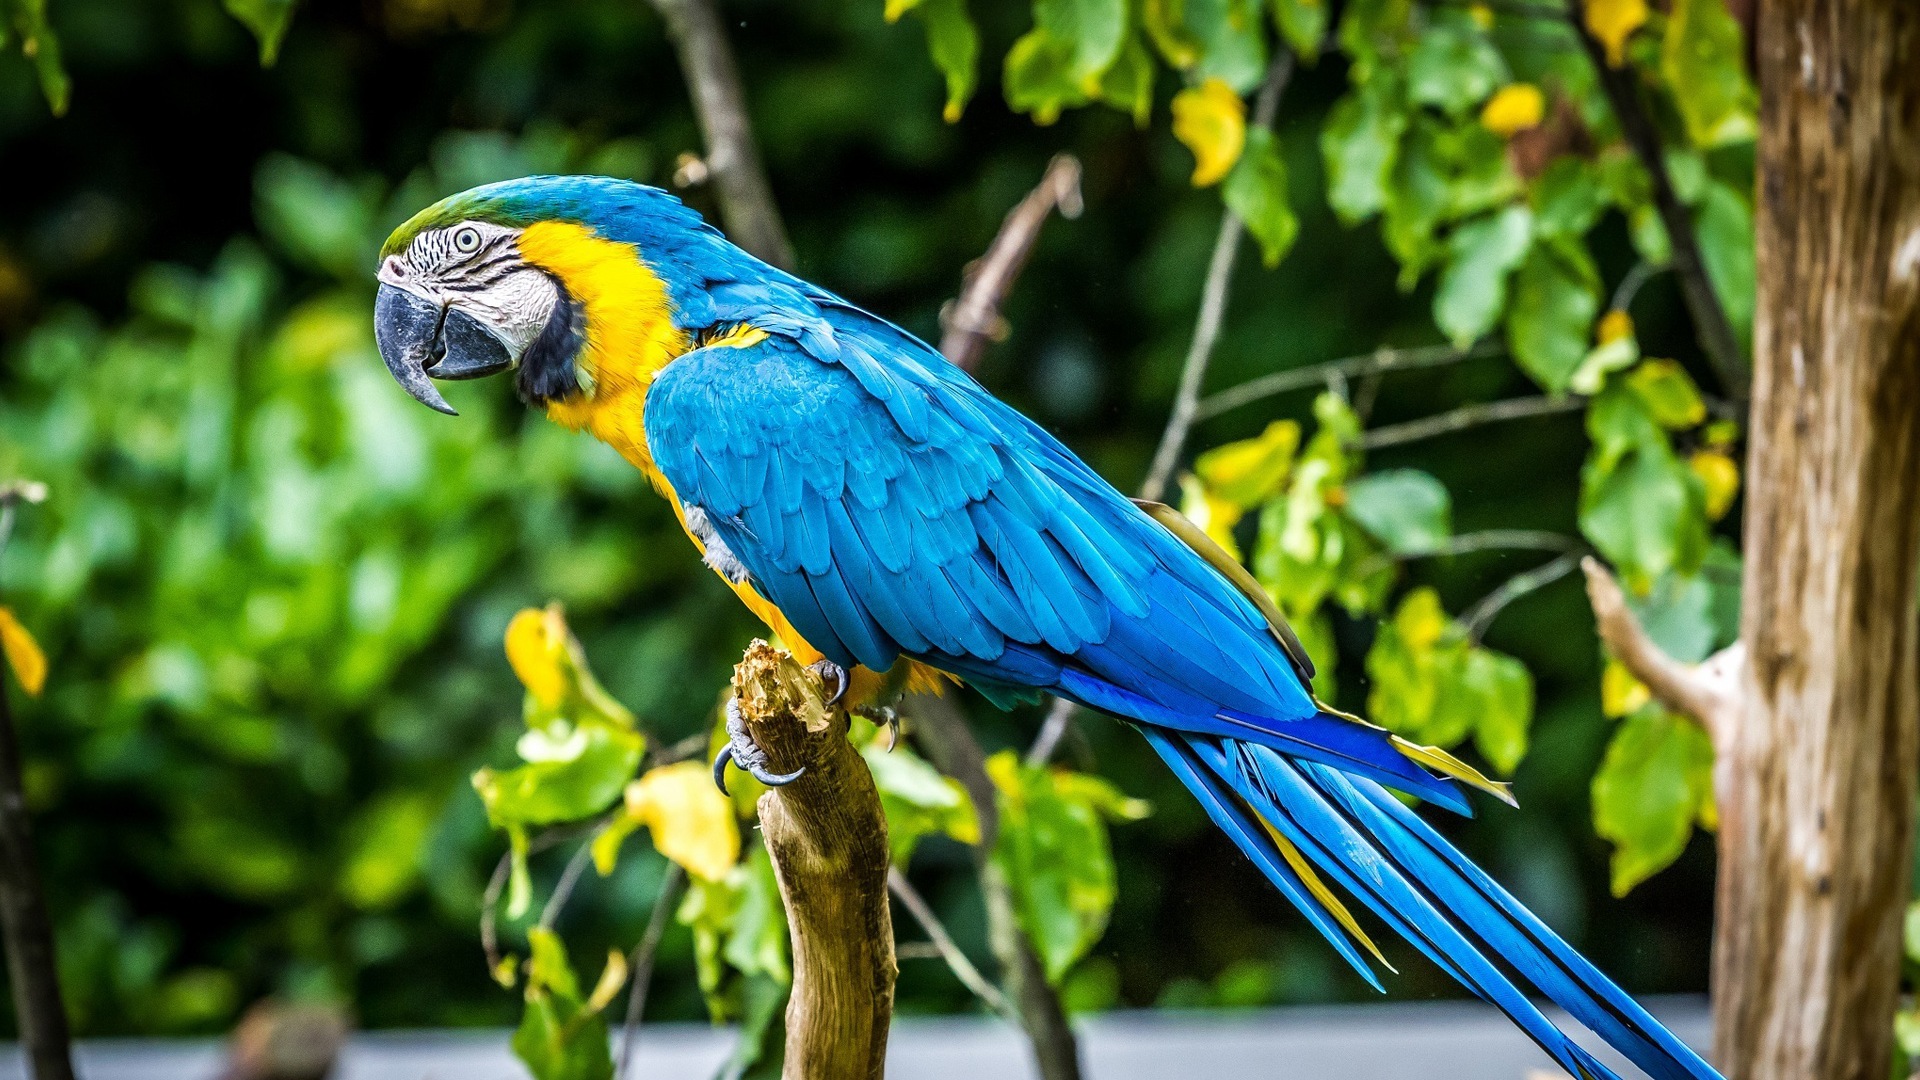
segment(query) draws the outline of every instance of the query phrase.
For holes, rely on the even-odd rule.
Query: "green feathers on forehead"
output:
[[[485,189],[473,189],[438,201],[419,211],[394,230],[381,249],[380,256],[382,260],[404,251],[421,233],[449,226],[460,221],[483,221],[509,227],[523,227],[533,219],[512,212],[511,204],[500,199],[484,197]]]

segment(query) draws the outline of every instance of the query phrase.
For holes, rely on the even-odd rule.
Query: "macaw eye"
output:
[[[470,254],[477,251],[481,245],[481,237],[477,230],[469,226],[458,229],[453,235],[452,240],[454,248],[462,254]]]

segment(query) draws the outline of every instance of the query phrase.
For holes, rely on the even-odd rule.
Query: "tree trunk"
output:
[[[1731,737],[1720,802],[1720,879],[1714,965],[1717,1059],[1730,1080],[1881,1080],[1888,1075],[1920,749],[1920,665],[1916,661],[1916,560],[1920,555],[1920,7],[1914,0],[1761,0],[1757,32],[1762,111],[1757,210],[1759,289],[1746,516],[1743,636],[1749,651],[1745,711]]]

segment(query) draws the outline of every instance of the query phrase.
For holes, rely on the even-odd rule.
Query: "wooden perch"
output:
[[[1744,643],[1737,641],[1697,666],[1677,661],[1652,641],[1627,605],[1626,598],[1615,578],[1598,560],[1587,556],[1581,563],[1599,634],[1610,654],[1646,686],[1653,697],[1668,708],[1696,719],[1708,733],[1720,761],[1729,760],[1733,733],[1744,704],[1741,690],[1746,655]]]
[[[820,684],[784,651],[755,640],[735,670],[733,685],[748,732],[777,772],[806,771],[796,782],[769,790],[758,802],[761,827],[787,910],[793,955],[793,986],[786,1013],[785,1080],[839,1080],[882,1076],[897,972],[888,895],[889,845],[881,803],[868,767],[847,739],[848,713],[824,704]]]

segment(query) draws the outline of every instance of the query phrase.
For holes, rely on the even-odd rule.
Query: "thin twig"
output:
[[[73,1080],[69,1026],[60,990],[52,929],[36,859],[21,776],[21,763],[4,676],[0,676],[0,936],[4,937],[7,968],[24,1055],[34,1080]]]
[[[1677,194],[1667,169],[1660,135],[1641,97],[1638,75],[1632,64],[1610,65],[1605,48],[1580,20],[1574,20],[1575,29],[1615,113],[1624,138],[1650,176],[1653,201],[1668,234],[1673,269],[1679,276],[1682,294],[1694,322],[1698,340],[1730,397],[1744,404],[1748,396],[1750,375],[1744,350],[1708,276],[1694,230],[1691,212]]]
[[[755,144],[739,73],[715,0],[650,0],[665,22],[676,49],[707,147],[706,164],[730,238],[750,253],[782,269],[792,269],[795,257]]]
[[[1563,552],[1585,550],[1585,545],[1575,538],[1563,534],[1539,530],[1507,529],[1491,529],[1455,535],[1428,549],[1398,553],[1385,552],[1361,563],[1354,572],[1356,578],[1363,578],[1398,560],[1449,556],[1493,550],[1525,550]]]
[[[565,905],[591,859],[592,842],[583,842],[567,863],[547,903],[543,908],[538,924],[542,929],[551,929]]]
[[[1322,385],[1337,377],[1350,378],[1395,371],[1435,367],[1478,358],[1502,355],[1505,351],[1504,345],[1496,339],[1486,339],[1463,351],[1449,345],[1402,348],[1381,347],[1371,352],[1265,375],[1205,397],[1198,403],[1195,420],[1204,420],[1262,399],[1289,391]]]
[[[1083,209],[1080,187],[1081,165],[1071,154],[1061,154],[1052,159],[1039,184],[1008,213],[986,253],[967,267],[959,297],[940,313],[943,332],[939,349],[951,362],[967,372],[975,371],[988,343],[1004,339],[1007,325],[1000,310],[1030,255],[1045,222],[1056,208],[1065,219],[1077,218]]]
[[[1547,563],[1509,579],[1466,611],[1460,619],[1470,641],[1478,642],[1502,610],[1512,602],[1553,582],[1569,573],[1578,565],[1583,553],[1579,551],[1571,551]]]
[[[1585,407],[1586,399],[1576,396],[1548,397],[1541,396],[1472,404],[1444,413],[1400,424],[1382,427],[1364,433],[1358,442],[1361,447],[1369,450],[1398,445],[1461,431],[1483,424],[1515,419],[1576,411]]]
[[[953,940],[950,934],[927,902],[895,866],[889,870],[888,883],[891,891],[913,915],[928,935],[931,943],[956,977],[997,1014],[1017,1025],[1020,1021],[1019,1015],[1001,990],[986,979]]]
[[[624,1080],[629,1068],[645,1006],[656,956],[675,900],[686,880],[684,872],[677,863],[669,863],[645,931],[641,940],[629,956],[630,980],[628,1002],[623,1025],[615,1075],[616,1080]]]
[[[1643,286],[1655,275],[1672,267],[1654,264],[1643,260],[1633,266],[1617,286],[1610,303],[1610,310],[1628,311]]]
[[[1200,392],[1224,318],[1235,263],[1244,232],[1244,222],[1230,209],[1224,209],[1204,285],[1198,317],[1170,415],[1140,493],[1141,498],[1158,501],[1171,479],[1197,415]],[[1255,127],[1270,128],[1294,64],[1290,49],[1277,52],[1258,95],[1252,123]]]

